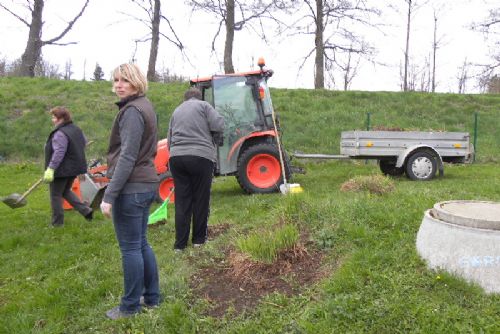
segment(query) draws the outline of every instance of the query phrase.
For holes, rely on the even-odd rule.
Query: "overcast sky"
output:
[[[488,63],[488,45],[481,34],[471,31],[469,27],[473,21],[482,21],[486,16],[489,9],[498,6],[498,1],[486,0],[430,0],[426,6],[419,9],[413,16],[410,48],[411,60],[421,67],[432,51],[433,21],[433,8],[440,9],[438,20],[438,35],[442,43],[437,55],[437,90],[441,92],[457,92],[457,77],[460,67],[465,60],[474,63]],[[133,11],[136,7],[127,0],[92,0],[83,16],[63,41],[77,41],[78,45],[60,46],[47,46],[43,48],[43,57],[51,63],[59,64],[61,73],[67,60],[71,59],[74,73],[72,79],[90,78],[97,61],[103,69],[107,78],[114,67],[131,59],[135,48],[134,40],[148,33],[145,27],[119,13]],[[217,28],[217,18],[198,12],[193,14],[183,0],[164,1],[162,11],[171,21],[186,49],[188,60],[178,52],[173,45],[162,39],[156,69],[167,68],[173,73],[187,77],[205,76],[222,72],[221,68],[224,34],[220,34],[217,45],[218,54],[211,53],[211,43]],[[245,31],[236,32],[233,56],[233,63],[237,71],[244,71],[255,68],[258,57],[265,57],[267,66],[276,72],[270,82],[270,86],[284,88],[313,88],[313,56],[305,65],[301,72],[296,71],[313,45],[313,36],[300,36],[290,37],[285,34],[276,37],[270,28],[268,45]],[[351,86],[351,90],[390,91],[400,91],[399,71],[403,56],[406,16],[387,10],[382,20],[389,25],[383,28],[385,36],[371,28],[369,41],[378,49],[377,62],[387,64],[375,66],[367,62],[362,64]],[[25,25],[0,8],[0,57],[11,61],[21,56],[25,47],[28,31]],[[46,0],[44,12],[44,25],[43,39],[52,38],[62,30],[64,23],[76,14],[84,0],[71,0],[71,7],[68,0]],[[140,66],[146,71],[150,44],[143,43],[138,46],[136,58]],[[4,4],[13,8],[29,21],[28,11],[12,4],[23,2],[19,0],[0,0]],[[467,85],[467,92],[477,92],[476,83],[471,80]],[[342,89],[340,85],[332,88]]]

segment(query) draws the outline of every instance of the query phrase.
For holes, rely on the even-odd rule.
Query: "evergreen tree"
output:
[[[97,62],[96,65],[95,69],[93,73],[93,80],[96,81],[100,81],[104,80],[103,77],[104,77],[104,73],[101,67]]]

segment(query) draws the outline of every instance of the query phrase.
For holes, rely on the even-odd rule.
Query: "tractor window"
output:
[[[262,102],[263,102],[263,112],[265,116],[268,116],[272,114],[272,107],[273,109],[270,91],[268,86],[267,85],[266,81],[264,81],[264,80],[259,83],[260,88],[264,89],[265,96]]]
[[[215,92],[214,96],[216,109],[223,115],[226,121],[226,127],[236,127],[234,128],[248,127],[253,128],[257,115],[257,107],[252,90],[252,86],[246,85],[246,77],[226,77],[223,79],[214,80],[214,86]]]
[[[213,91],[212,87],[207,87],[203,89],[203,100],[209,103],[213,106],[214,106],[214,102]]]
[[[236,155],[231,154],[231,149],[236,142],[256,130],[255,125],[258,115],[257,105],[255,99],[253,91],[253,86],[246,84],[247,79],[243,76],[213,76],[213,84],[214,108],[225,118],[224,146],[219,149],[220,158],[219,161],[220,174],[233,173],[236,169]]]

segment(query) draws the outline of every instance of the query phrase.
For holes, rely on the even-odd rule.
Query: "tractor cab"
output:
[[[289,176],[288,160],[283,162],[286,168],[281,168],[281,159],[286,160],[283,153],[281,158],[277,143],[279,136],[275,123],[273,107],[270,92],[267,82],[274,72],[266,68],[262,57],[259,61],[260,70],[224,75],[215,75],[211,77],[192,79],[190,83],[201,90],[203,99],[211,104],[225,118],[224,145],[218,148],[218,157],[216,171],[216,175],[236,175],[238,181],[244,190],[249,193],[264,193],[276,191],[282,181],[282,169]]]

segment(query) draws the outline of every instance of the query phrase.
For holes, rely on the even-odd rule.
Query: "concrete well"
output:
[[[417,235],[416,246],[419,255],[426,261],[430,269],[442,269],[479,285],[488,293],[500,293],[500,203],[481,201],[447,201],[434,204],[434,208],[426,211]]]

